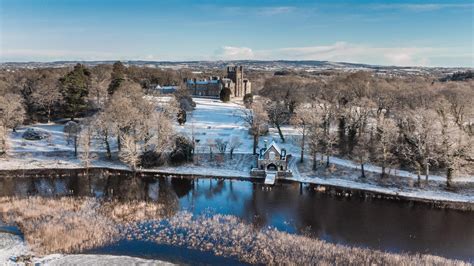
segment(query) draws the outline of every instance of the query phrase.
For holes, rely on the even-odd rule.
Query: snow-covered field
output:
[[[36,124],[19,128],[16,132],[11,133],[8,143],[10,147],[9,155],[5,158],[0,158],[0,169],[70,168],[77,168],[82,167],[81,161],[72,156],[73,144],[67,142],[66,137],[63,132],[63,125]],[[260,147],[265,141],[276,141],[281,146],[287,149],[288,153],[294,156],[289,168],[293,173],[293,180],[305,182],[341,186],[362,189],[390,194],[432,199],[468,202],[474,202],[474,195],[454,193],[431,187],[430,189],[406,188],[383,186],[354,178],[360,166],[352,161],[335,157],[330,158],[331,163],[340,168],[346,169],[345,174],[340,174],[324,178],[311,171],[301,171],[302,166],[295,161],[299,156],[299,147],[298,143],[299,135],[298,130],[290,126],[286,126],[281,129],[287,139],[287,143],[281,143],[276,128],[270,128],[269,135],[260,137]],[[214,141],[219,138],[229,142],[234,137],[238,137],[243,144],[234,152],[242,155],[251,153],[253,142],[242,119],[242,111],[244,107],[239,103],[223,103],[218,100],[210,99],[196,98],[195,101],[197,105],[194,111],[188,115],[187,123],[183,126],[175,125],[178,132],[198,140],[196,153],[209,153],[209,141]],[[189,164],[177,167],[163,166],[152,170],[180,174],[193,174],[234,177],[248,177],[252,162],[248,160],[244,162],[228,161],[221,165],[217,165],[213,162],[203,161],[198,164]],[[33,141],[25,140],[21,137],[26,128],[32,128],[46,132],[52,137],[41,140]],[[98,159],[93,162],[93,167],[103,167],[123,169],[129,168],[120,162]],[[416,180],[418,176],[407,171],[392,169],[390,174],[409,180]],[[455,182],[474,183],[474,176],[456,177]],[[377,166],[368,164],[365,168],[367,172],[381,173],[381,168]],[[431,175],[430,180],[441,184],[446,181],[444,176]],[[92,150],[99,152],[104,152],[103,147],[96,142]],[[112,140],[112,149],[116,149],[115,144]]]

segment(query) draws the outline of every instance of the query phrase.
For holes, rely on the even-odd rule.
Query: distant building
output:
[[[160,94],[172,94],[176,92],[179,88],[179,86],[163,86],[157,85],[154,90],[156,92]]]
[[[203,79],[199,80],[195,79],[186,79],[184,80],[187,87],[190,91],[192,95],[196,96],[200,96],[213,97],[218,98],[222,89],[229,88],[231,92],[231,97],[242,98],[246,94],[251,93],[251,83],[248,79],[244,78],[243,66],[227,66],[226,76],[222,78],[214,76],[207,79]]]

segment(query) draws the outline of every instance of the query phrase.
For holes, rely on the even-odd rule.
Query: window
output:
[[[271,151],[269,154],[269,159],[271,160],[275,160],[275,152]]]

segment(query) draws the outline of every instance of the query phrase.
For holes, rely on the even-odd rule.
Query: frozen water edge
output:
[[[293,171],[294,176],[290,178],[285,178],[284,180],[320,185],[343,187],[349,189],[354,189],[383,194],[423,200],[451,202],[467,203],[474,204],[474,195],[465,195],[448,191],[441,190],[431,190],[415,188],[409,188],[385,187],[374,184],[364,183],[338,177],[325,178],[300,174],[296,171]],[[156,173],[172,175],[184,175],[209,176],[229,178],[251,179],[250,172],[246,170],[225,169],[206,166],[183,165],[174,167],[169,166],[152,169],[139,169],[138,171],[149,173]],[[4,161],[0,160],[0,169],[8,170],[29,169],[82,169],[82,164],[68,161],[57,165],[56,160],[49,161],[45,160],[40,164],[33,164],[26,161],[18,161],[14,164],[7,164],[11,167],[4,167]],[[129,170],[128,167],[122,164],[113,162],[98,161],[94,163],[94,168],[103,168],[117,170]],[[294,165],[289,167],[297,169]]]
[[[31,262],[36,265],[116,265],[175,265],[171,263],[157,260],[148,260],[134,257],[124,256],[100,255],[85,255],[81,254],[75,255],[55,254],[51,254],[43,257],[32,257]],[[25,242],[19,236],[8,233],[0,233],[0,265],[25,265],[25,263],[15,263],[14,258],[25,255],[32,255]]]
[[[149,260],[140,258],[125,256],[101,255],[85,255],[81,254],[77,255],[69,255],[53,254],[42,258],[35,260],[35,264],[36,263],[47,265],[112,265],[174,265],[174,264],[167,262],[156,260]]]

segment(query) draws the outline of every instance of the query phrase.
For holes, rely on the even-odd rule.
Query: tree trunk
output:
[[[257,153],[258,137],[258,135],[254,135],[253,138],[253,154],[256,155]]]
[[[330,157],[328,153],[327,155],[326,168],[328,168],[330,164]]]
[[[448,166],[447,171],[447,187],[451,187],[452,180],[453,178],[454,170],[452,166]]]
[[[121,151],[121,144],[120,135],[118,132],[117,137],[117,143],[118,151]]]
[[[74,138],[74,156],[77,157],[77,135],[75,135]]]
[[[108,135],[106,135],[104,140],[105,142],[106,147],[106,151],[108,159],[111,159],[112,158],[110,146],[108,139]]]
[[[48,117],[47,119],[48,125],[51,121],[51,107],[49,107],[48,110]]]
[[[312,168],[314,172],[317,168],[317,153],[315,152],[313,152],[313,163]]]
[[[304,161],[304,153],[305,143],[305,139],[304,128],[303,131],[301,146],[301,152],[300,163],[303,163]]]
[[[381,169],[382,167],[382,171],[381,176],[382,178],[386,176],[386,170],[385,161],[383,161],[382,164]]]
[[[233,151],[231,148],[230,153],[230,158],[232,161],[233,157]]]
[[[425,181],[428,182],[429,176],[429,163],[426,163],[425,166]]]
[[[361,177],[363,178],[367,177],[365,175],[364,163],[361,163],[361,175],[362,173]]]
[[[279,135],[283,143],[285,142],[285,139],[282,132],[279,124],[276,124],[276,126],[278,130]]]
[[[421,170],[419,166],[417,168],[417,180],[419,186],[421,183]]]

